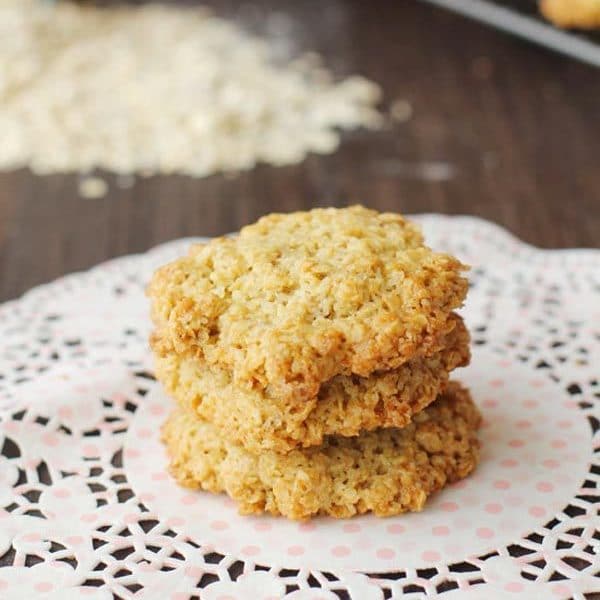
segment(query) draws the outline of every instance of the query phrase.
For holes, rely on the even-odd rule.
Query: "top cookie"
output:
[[[374,371],[396,368],[415,355],[427,355],[446,326],[451,311],[461,306],[469,284],[461,274],[465,267],[456,258],[434,252],[425,246],[419,229],[397,214],[381,213],[358,206],[341,209],[317,209],[307,212],[269,215],[242,229],[236,238],[218,238],[191,248],[189,254],[157,270],[149,287],[153,319],[161,335],[170,339],[176,351],[188,351],[191,347],[201,361],[230,369],[236,384],[256,389],[269,389],[269,394],[298,401],[317,395],[321,383],[339,374],[367,376]]]

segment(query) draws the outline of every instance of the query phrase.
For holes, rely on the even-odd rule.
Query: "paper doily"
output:
[[[385,520],[367,516],[344,521],[318,519],[302,524],[266,517],[239,517],[227,498],[180,490],[165,474],[162,450],[156,439],[157,428],[169,407],[153,377],[146,340],[150,329],[143,289],[153,269],[185,251],[191,240],[179,240],[142,255],[121,258],[33,290],[20,299],[0,307],[0,598],[154,598],[158,599],[275,598],[305,599],[458,598],[578,598],[600,590],[600,411],[600,251],[543,251],[527,246],[495,226],[474,218],[419,216],[430,245],[453,253],[472,265],[472,286],[464,315],[473,335],[473,364],[456,375],[470,386],[485,416],[482,462],[475,475],[433,497],[424,512]]]

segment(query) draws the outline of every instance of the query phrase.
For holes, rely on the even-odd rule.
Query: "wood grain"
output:
[[[379,132],[357,132],[346,135],[338,152],[330,156],[312,156],[298,166],[282,168],[262,166],[233,178],[218,176],[201,179],[172,176],[141,179],[130,189],[120,189],[109,174],[110,193],[102,199],[83,199],[77,195],[77,175],[37,177],[24,170],[0,174],[0,299],[14,298],[31,287],[73,270],[81,270],[114,256],[145,250],[162,241],[189,235],[216,235],[237,229],[267,212],[360,202],[381,209],[478,215],[501,224],[526,241],[544,247],[599,246],[600,220],[600,109],[600,72],[420,2],[283,0],[253,0],[252,5],[216,0],[209,2],[219,14],[235,18],[253,31],[264,33],[272,9],[290,16],[293,24],[289,40],[296,51],[317,50],[338,76],[359,72],[383,85],[386,106],[395,99],[406,99],[414,109],[412,119]]]

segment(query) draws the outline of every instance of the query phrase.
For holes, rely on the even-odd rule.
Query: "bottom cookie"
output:
[[[269,452],[255,455],[219,436],[210,424],[200,420],[192,411],[176,408],[163,427],[162,434],[170,459],[170,472],[181,485],[217,493],[225,492],[238,503],[241,514],[268,512],[294,519],[304,519],[319,513],[339,518],[370,512],[382,517],[422,509],[428,496],[445,485],[469,475],[478,462],[479,446],[476,434],[481,419],[468,391],[456,383],[451,383],[435,402],[415,416],[411,424],[401,429],[383,429],[348,438],[331,436],[320,446],[292,451],[286,455]]]

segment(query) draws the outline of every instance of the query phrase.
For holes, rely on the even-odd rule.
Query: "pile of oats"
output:
[[[92,170],[97,167],[124,174],[181,173],[196,176],[247,169],[259,162],[281,165],[299,162],[310,152],[329,153],[338,147],[340,129],[380,126],[381,117],[375,107],[381,93],[376,85],[357,75],[336,83],[315,59],[275,64],[268,44],[202,8],[178,8],[152,4],[139,7],[96,8],[65,2],[54,3],[41,0],[0,0],[0,169],[5,170],[27,166],[37,173]]]

